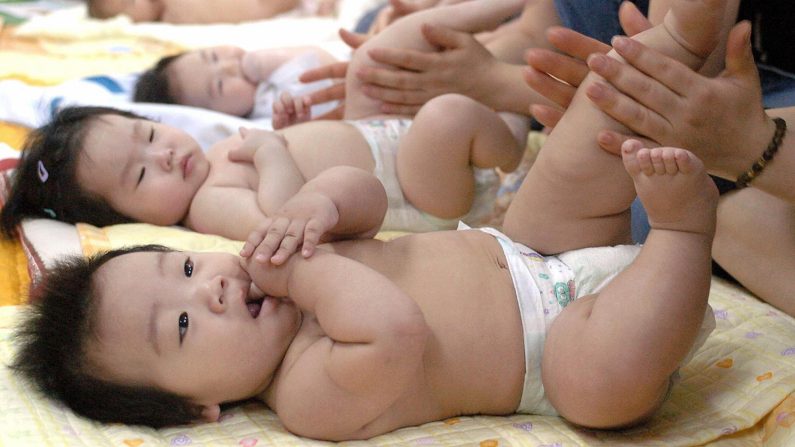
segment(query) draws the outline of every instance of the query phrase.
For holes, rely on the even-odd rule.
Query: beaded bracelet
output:
[[[777,116],[774,120],[776,128],[773,138],[759,159],[753,164],[749,170],[744,173],[737,179],[736,184],[737,188],[742,188],[747,187],[749,183],[759,175],[774,156],[778,150],[783,140],[784,135],[787,129],[786,121]]]

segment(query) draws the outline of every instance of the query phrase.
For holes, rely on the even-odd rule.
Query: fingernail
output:
[[[597,138],[599,143],[606,145],[613,143],[613,137],[611,134],[604,132],[600,132]]]
[[[630,49],[631,45],[630,39],[626,37],[622,36],[614,36],[611,42],[613,47],[618,50],[626,51]]]
[[[589,57],[588,62],[589,67],[596,71],[604,71],[607,67],[608,62],[606,56],[601,55],[597,54],[594,54]]]
[[[587,87],[587,92],[588,96],[594,99],[602,99],[605,97],[606,91],[604,87],[601,83],[597,82]]]
[[[268,261],[267,257],[262,254],[258,254],[255,258],[257,262],[264,263]]]

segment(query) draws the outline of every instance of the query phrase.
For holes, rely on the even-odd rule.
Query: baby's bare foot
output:
[[[712,236],[714,232],[718,194],[717,188],[707,174],[703,164],[693,153],[683,149],[667,147],[647,149],[637,140],[628,140],[622,147],[622,156],[625,168],[632,178],[638,195],[646,210],[652,228],[700,233]]]

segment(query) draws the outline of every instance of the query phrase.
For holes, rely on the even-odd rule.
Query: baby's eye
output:
[[[149,139],[150,144],[152,142],[153,142],[155,131],[154,126],[152,126],[151,129]]]
[[[220,80],[220,78],[217,82],[217,89],[219,93],[219,95],[222,95],[223,93],[223,80]]]
[[[189,322],[188,313],[184,312],[180,314],[178,321],[179,341],[181,345],[186,334],[189,326]]]
[[[184,267],[184,273],[186,277],[190,278],[192,275],[194,267],[192,260],[188,257],[185,261],[184,264],[183,269]]]
[[[211,60],[214,62],[218,62],[218,57],[216,53],[214,52],[212,52],[211,55]]]
[[[144,178],[146,170],[146,168],[142,166],[139,177],[137,181],[136,186],[140,185],[140,184]]]

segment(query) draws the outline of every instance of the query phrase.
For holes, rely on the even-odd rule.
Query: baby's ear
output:
[[[201,413],[201,422],[217,422],[220,416],[220,406],[216,404],[216,405],[203,406]]]

